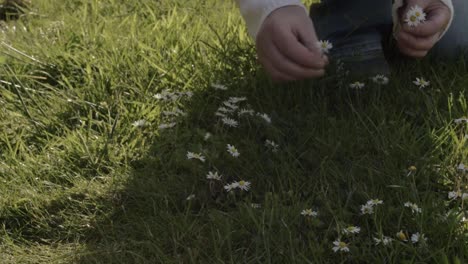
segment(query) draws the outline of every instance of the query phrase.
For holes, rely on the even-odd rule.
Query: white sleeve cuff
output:
[[[255,39],[265,19],[274,11],[279,8],[292,5],[301,6],[304,8],[305,12],[307,12],[307,10],[300,0],[236,0],[239,7],[241,13],[247,25],[248,31],[251,37]]]
[[[393,34],[395,38],[400,30],[400,23],[398,13],[398,9],[402,7],[404,4],[404,0],[395,0],[393,4],[392,12],[393,20]],[[451,17],[449,23],[448,23],[446,28],[442,34],[440,35],[439,40],[443,37],[450,27],[452,23],[454,16],[454,9],[453,5],[452,0],[439,0],[442,2],[450,9],[451,13]]]

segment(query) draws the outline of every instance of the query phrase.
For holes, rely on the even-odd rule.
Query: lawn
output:
[[[389,84],[381,85],[364,78],[366,85],[363,89],[350,89],[351,80],[334,68],[321,80],[280,84],[272,83],[256,62],[254,46],[232,1],[202,0],[84,0],[34,1],[32,8],[20,20],[3,23],[0,39],[0,263],[443,263],[468,263],[468,167],[468,121],[468,67],[462,60],[451,63],[430,60],[394,62]],[[430,82],[430,86],[419,89],[412,81],[422,77]]]

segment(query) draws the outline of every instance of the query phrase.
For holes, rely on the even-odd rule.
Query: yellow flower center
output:
[[[240,182],[239,180],[239,185],[242,186],[243,186],[245,185],[245,181],[241,180]]]
[[[410,21],[413,22],[415,22],[417,20],[417,16],[413,15],[410,17]]]
[[[415,15],[416,17],[420,17],[421,15],[421,13],[420,12],[416,12]]]
[[[344,248],[348,246],[347,245],[345,242],[340,242],[339,245],[340,248]]]
[[[418,169],[414,166],[410,166],[409,169],[411,171],[415,171]]]

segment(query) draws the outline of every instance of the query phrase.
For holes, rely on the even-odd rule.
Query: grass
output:
[[[0,103],[0,258],[3,263],[467,263],[468,258],[466,201],[447,199],[448,192],[456,190],[467,192],[468,175],[457,170],[457,164],[468,163],[468,124],[455,124],[454,119],[468,116],[467,90],[468,82],[467,66],[461,61],[449,64],[424,61],[395,64],[391,85],[380,87],[370,84],[362,91],[350,91],[333,73],[321,81],[308,81],[273,85],[257,65],[254,50],[236,9],[229,1],[201,0],[193,1],[45,0],[34,2],[32,10],[18,21],[8,22],[2,36]],[[242,117],[238,128],[225,127],[213,113],[231,96],[246,96],[249,102],[240,104],[271,116],[271,125],[258,117]],[[410,235],[420,231],[428,238],[427,243],[414,244],[397,240],[395,234],[401,230]],[[222,185],[242,179],[253,183],[250,192],[225,192]],[[191,98],[184,97],[174,101],[158,101],[153,95],[166,91],[194,93]],[[360,215],[360,206],[373,197],[384,201],[372,215]],[[339,237],[350,244],[350,253],[333,253],[331,244]],[[375,246],[373,239],[382,234],[396,239],[389,247]],[[432,81],[429,88],[420,91],[411,82],[421,75]],[[361,226],[361,233],[350,237],[340,234],[347,225]],[[206,156],[206,163],[186,159],[187,151],[200,152]],[[163,114],[176,106],[187,114],[172,120]],[[222,182],[210,182],[204,177],[215,169],[223,175]],[[242,154],[236,160],[226,152],[226,144],[234,144]],[[409,200],[422,208],[422,214],[414,214],[402,205]],[[279,144],[278,152],[272,153],[264,145],[266,138]],[[306,208],[318,210],[318,217],[310,218],[299,215]],[[174,121],[178,124],[172,129],[160,130],[158,125]],[[213,90],[212,83],[226,84],[228,91]],[[146,120],[146,125],[132,126],[137,120]],[[203,140],[207,131],[213,135],[209,140]],[[251,203],[259,203],[262,208],[252,208]],[[192,193],[195,199],[185,200]]]

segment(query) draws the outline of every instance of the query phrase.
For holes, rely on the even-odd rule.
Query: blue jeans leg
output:
[[[436,45],[431,52],[435,57],[442,59],[453,60],[458,58],[463,55],[468,56],[468,0],[452,0],[454,7],[455,12],[454,17],[453,23],[448,31],[444,36]]]

